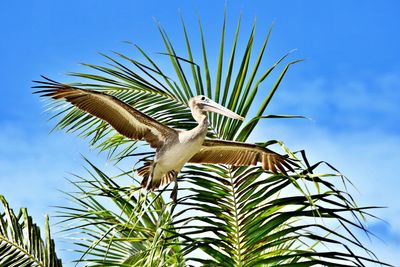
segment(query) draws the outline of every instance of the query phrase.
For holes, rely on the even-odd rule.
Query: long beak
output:
[[[241,116],[226,108],[211,100],[208,100],[202,103],[204,107],[203,110],[209,112],[213,112],[218,113],[227,117],[239,120],[243,120],[245,119]]]

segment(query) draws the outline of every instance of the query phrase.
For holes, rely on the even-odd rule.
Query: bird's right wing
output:
[[[287,170],[294,171],[293,167],[299,167],[294,161],[285,156],[280,155],[266,148],[253,144],[221,140],[205,139],[203,145],[199,152],[192,157],[188,162],[195,163],[225,164],[235,166],[243,166],[256,165],[260,161],[264,170],[269,170],[275,173],[280,171],[282,173],[286,174]]]
[[[151,147],[156,148],[161,147],[167,138],[176,137],[177,131],[167,126],[160,123],[113,96],[97,91],[81,89],[55,82],[47,78],[48,82],[38,82],[40,85],[33,87],[42,89],[34,93],[40,93],[42,97],[50,97],[54,99],[64,99],[80,109],[108,123],[117,131],[121,134],[133,140],[141,140],[143,139],[149,143]]]

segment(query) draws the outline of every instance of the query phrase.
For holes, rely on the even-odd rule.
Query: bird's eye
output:
[[[201,100],[204,101],[205,100],[205,96],[202,96]]]

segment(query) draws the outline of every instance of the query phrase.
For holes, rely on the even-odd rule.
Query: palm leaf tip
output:
[[[56,85],[62,85],[62,84],[49,78],[45,76],[41,75],[41,78],[44,80],[33,80],[32,82],[37,85],[32,86],[31,88],[52,88]],[[39,93],[38,91],[34,91],[33,94]]]

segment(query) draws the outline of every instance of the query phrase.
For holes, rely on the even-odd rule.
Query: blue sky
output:
[[[6,196],[13,208],[27,206],[37,222],[42,221],[45,213],[55,213],[50,206],[66,203],[59,191],[71,189],[65,180],[69,172],[82,172],[80,152],[104,166],[104,157],[89,149],[86,141],[60,132],[49,134],[52,124],[47,122],[48,117],[43,112],[43,103],[31,93],[31,83],[42,74],[64,82],[66,72],[84,70],[77,64],[82,62],[99,63],[104,61],[96,52],[117,51],[131,53],[130,48],[122,41],[132,41],[151,53],[162,52],[162,44],[154,22],[156,17],[176,41],[175,45],[183,50],[179,14],[183,15],[189,29],[197,28],[197,17],[201,17],[208,44],[217,43],[224,6],[227,6],[230,33],[234,30],[237,17],[243,14],[243,32],[249,29],[255,16],[257,20],[258,45],[273,20],[275,25],[268,49],[267,66],[285,52],[297,48],[292,58],[305,58],[305,61],[292,67],[267,113],[298,114],[308,116],[311,120],[283,121],[270,121],[262,123],[253,136],[253,140],[281,139],[293,150],[306,149],[313,161],[324,159],[336,166],[352,180],[358,189],[353,194],[361,205],[378,205],[389,207],[375,212],[388,224],[371,220],[370,227],[384,242],[375,239],[369,246],[375,250],[380,258],[396,265],[400,251],[400,203],[398,193],[400,182],[395,172],[400,160],[400,58],[399,47],[400,3],[394,0],[378,1],[365,0],[339,1],[133,1],[122,0],[114,1],[61,1],[39,0],[35,1],[5,1],[0,4],[0,69],[2,100],[0,107],[0,193]],[[218,52],[216,45],[214,50],[209,48],[210,58]],[[67,246],[60,242],[59,247]]]

